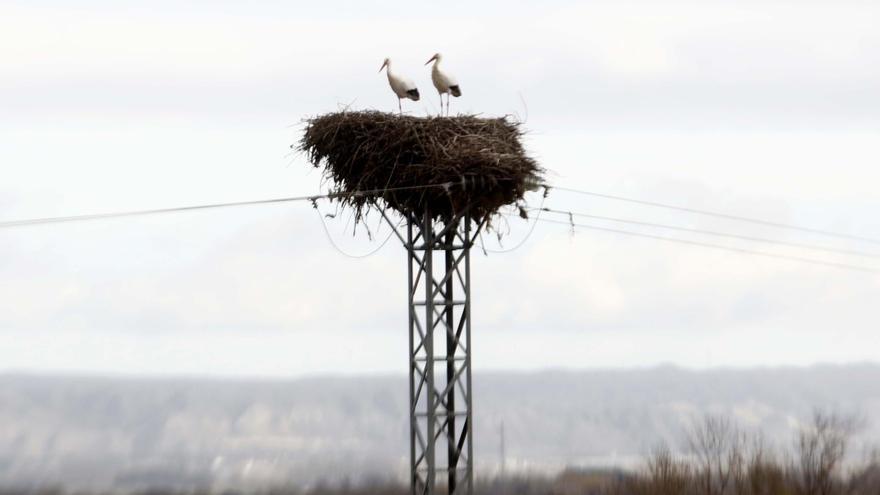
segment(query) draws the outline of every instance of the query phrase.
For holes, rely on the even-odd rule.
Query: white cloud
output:
[[[870,21],[878,6],[867,2],[792,4],[780,2],[613,3],[474,6],[469,15],[426,7],[391,13],[391,3],[373,11],[358,4],[303,8],[266,4],[257,7],[155,4],[120,7],[97,2],[78,8],[6,4],[0,22],[1,88],[0,217],[21,218],[297,195],[316,191],[321,177],[298,156],[288,155],[301,117],[357,99],[355,107],[389,108],[394,102],[376,69],[387,54],[429,88],[424,59],[439,48],[446,52],[466,91],[452,107],[492,114],[525,111],[516,93],[522,92],[528,107],[529,146],[558,184],[880,238],[876,195],[880,101],[874,89],[880,81],[880,38]],[[395,240],[376,256],[357,262],[330,249],[308,204],[0,231],[0,362],[9,368],[198,373],[295,374],[334,370],[396,371],[405,369],[404,260]],[[798,363],[879,359],[875,336],[879,277],[596,232],[569,235],[565,226],[541,225],[524,247],[507,255],[475,256],[475,341],[481,367],[628,366],[668,361],[689,365]],[[764,229],[555,191],[547,201],[555,208],[868,250],[871,246]],[[342,232],[345,218],[330,222],[339,243],[357,253],[375,246]],[[528,226],[515,220],[507,247],[515,244]],[[414,113],[430,110],[436,96],[428,92]],[[820,255],[824,258],[869,265],[875,260]]]

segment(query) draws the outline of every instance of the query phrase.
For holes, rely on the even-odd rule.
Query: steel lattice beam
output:
[[[413,495],[432,495],[439,493],[471,495],[473,491],[472,387],[471,361],[470,251],[481,225],[471,231],[471,217],[464,212],[444,222],[433,220],[428,210],[420,216],[407,218],[405,237],[389,218],[382,213],[407,250],[408,280],[410,438],[411,491]]]

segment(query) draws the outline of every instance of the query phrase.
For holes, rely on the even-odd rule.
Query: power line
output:
[[[757,242],[821,251],[839,254],[854,255],[871,258],[880,259],[880,254],[875,254],[862,251],[843,249],[786,241],[763,238],[723,232],[676,226],[658,223],[625,219],[621,218],[589,214],[543,207],[542,210],[549,213],[630,224],[653,227],[685,232]],[[536,208],[527,208],[532,211]]]
[[[105,213],[51,217],[37,218],[0,222],[0,228],[10,228],[35,225],[71,222],[97,220],[180,212],[184,212],[207,209],[278,203],[311,199],[316,199],[320,197],[291,197],[285,198],[208,204],[166,208]]]
[[[303,196],[258,200],[207,204],[165,208],[78,215],[37,218],[0,222],[0,229],[47,224],[108,219],[151,215],[243,206],[261,205],[279,203],[301,201],[315,201],[319,199],[332,199],[346,197],[352,197],[398,191],[440,187],[447,188],[456,184],[452,182],[447,183],[368,190],[337,193],[331,193],[320,195]]]
[[[646,238],[701,247],[723,250],[740,253],[781,259],[831,267],[865,272],[876,273],[880,272],[880,270],[868,267],[826,261],[808,258],[766,252],[689,240],[630,231],[577,223],[547,219],[541,219],[538,221],[549,223],[564,225],[574,228],[580,228],[615,233],[619,234]]]
[[[480,234],[480,246],[483,251],[490,253],[497,254],[508,253],[516,250],[525,244],[525,243],[531,236],[534,232],[537,222],[540,218],[543,211],[548,211],[542,207],[547,196],[547,190],[546,188],[542,197],[535,219],[532,223],[529,230],[524,238],[520,240],[520,242],[511,248],[498,250],[489,249],[485,247],[485,244],[482,239],[482,231]]]
[[[154,209],[66,216],[37,218],[0,222],[0,229],[47,224],[119,218],[191,211],[301,201],[309,201],[314,202],[319,199],[330,199],[436,187],[448,188],[454,186],[453,181],[445,183],[325,194],[246,201],[218,203]],[[519,249],[532,234],[537,221],[542,221],[577,226],[571,222],[560,222],[540,218],[540,211],[604,220],[724,237],[734,238],[844,254],[849,254],[875,258],[880,256],[860,251],[839,249],[711,231],[609,217],[545,208],[541,207],[525,239],[512,248],[504,250],[486,250],[495,253],[504,253]],[[706,215],[807,232],[880,244],[880,241],[869,238],[725,214],[700,210],[571,188],[551,186],[551,188],[576,193]],[[580,225],[583,227],[655,238],[742,252],[752,251],[689,241],[592,226]],[[866,268],[768,253],[753,252],[751,253],[821,264],[858,269]],[[376,250],[380,249],[387,242],[387,238]],[[344,252],[347,256],[358,257]]]
[[[369,257],[375,254],[384,247],[394,234],[394,231],[389,232],[388,236],[377,246],[373,249],[363,254],[352,254],[340,248],[329,231],[323,214],[316,207],[315,210],[320,218],[324,233],[332,247],[341,254],[349,258],[356,259],[360,259]]]
[[[726,219],[752,223],[771,227],[795,230],[833,237],[843,238],[876,244],[880,245],[880,240],[871,238],[847,234],[783,223],[704,210],[626,197],[571,188],[553,186],[549,186],[553,189],[603,198],[680,211]]]

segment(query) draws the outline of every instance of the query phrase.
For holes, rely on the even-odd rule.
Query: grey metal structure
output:
[[[445,221],[432,219],[431,212],[426,210],[419,215],[406,218],[405,234],[382,212],[385,218],[407,250],[408,268],[410,435],[411,491],[413,495],[432,495],[436,493],[472,495],[474,474],[473,469],[471,346],[470,250],[482,225],[472,228],[471,216],[465,211]]]

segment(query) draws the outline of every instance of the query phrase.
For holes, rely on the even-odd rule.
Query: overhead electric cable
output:
[[[37,218],[0,222],[0,228],[9,228],[36,225],[130,217],[193,211],[199,210],[268,204],[299,201],[314,201],[320,199],[332,199],[344,197],[351,197],[390,192],[438,187],[448,188],[457,184],[452,182],[447,183],[357,191],[342,193],[331,193],[320,195],[302,196],[259,200],[219,203],[197,205],[177,207],[105,213],[64,216]]]
[[[369,257],[375,254],[384,247],[394,234],[394,231],[389,232],[385,239],[373,249],[363,254],[352,254],[344,250],[336,243],[331,234],[324,218],[324,214],[321,213],[319,209],[315,208],[315,210],[320,218],[324,233],[332,247],[341,254],[349,258],[356,259],[360,259]]]
[[[861,241],[880,245],[880,240],[866,237],[789,224],[711,211],[662,203],[615,195],[600,193],[579,189],[556,186],[551,186],[552,189],[579,194],[655,207],[663,208],[726,219],[752,223],[771,227],[794,230],[829,236]]]
[[[514,251],[518,249],[525,244],[525,243],[532,235],[534,233],[537,222],[540,218],[542,212],[546,210],[543,205],[548,193],[546,188],[542,195],[541,202],[535,218],[532,222],[528,232],[525,237],[513,247],[506,249],[495,250],[484,247],[486,246],[482,239],[482,233],[480,233],[480,246],[482,250],[489,253],[498,254],[506,253]]]
[[[868,267],[793,256],[721,245],[670,237],[604,227],[549,219],[540,219],[541,222],[558,224],[568,226],[575,229],[580,228],[601,231],[646,238],[701,247],[723,250],[740,253],[781,259],[831,267],[873,273],[878,273],[880,270]]]
[[[541,207],[542,211],[554,214],[586,218],[659,228],[678,231],[757,242],[821,251],[838,254],[851,255],[880,259],[880,254],[869,253],[862,251],[845,249],[779,240],[770,239],[716,231],[676,226],[665,224],[598,215],[582,213],[566,210],[561,210],[545,207]],[[536,208],[526,208],[532,211]]]

